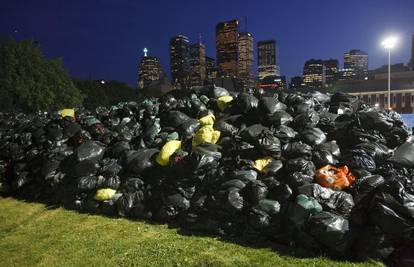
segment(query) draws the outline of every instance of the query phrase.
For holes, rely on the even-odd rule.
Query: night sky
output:
[[[409,62],[411,39],[414,32],[414,0],[368,0],[340,1],[328,0],[250,1],[242,0],[236,1],[158,0],[117,0],[98,0],[94,1],[82,0],[8,0],[1,0],[0,11],[0,37],[31,38],[39,42],[42,49],[48,58],[62,57],[66,68],[73,77],[114,80],[123,81],[135,86],[137,78],[137,65],[142,55],[142,49],[147,46],[150,55],[160,57],[165,72],[169,73],[169,38],[175,35],[183,34],[189,37],[192,42],[197,42],[200,32],[207,49],[207,55],[215,58],[215,25],[219,22],[237,18],[241,23],[241,29],[245,30],[244,19],[247,15],[248,22],[247,29],[256,40],[275,39],[279,42],[278,59],[282,74],[290,77],[301,74],[304,62],[311,58],[337,58],[343,68],[343,52],[355,48],[369,52],[369,69],[375,68],[387,63],[387,55],[380,45],[382,38],[389,33],[396,33],[400,39],[398,47],[392,53],[392,62]]]

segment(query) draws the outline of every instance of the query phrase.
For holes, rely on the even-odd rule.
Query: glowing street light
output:
[[[387,38],[382,42],[382,46],[386,49],[388,50],[388,109],[391,110],[390,97],[391,93],[391,82],[390,84],[391,78],[391,69],[390,64],[391,48],[392,50],[395,46],[397,42],[397,38],[393,36]]]

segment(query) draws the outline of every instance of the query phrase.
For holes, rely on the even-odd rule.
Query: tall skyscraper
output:
[[[325,82],[325,86],[332,86],[339,78],[338,60],[334,59],[330,59],[328,60],[324,60],[324,70]]]
[[[303,80],[305,85],[309,87],[315,88],[319,88],[324,86],[325,83],[324,78],[324,64],[323,60],[318,60],[312,59],[305,62],[303,72]]]
[[[191,81],[190,72],[190,43],[188,37],[183,35],[179,35],[170,39],[170,65],[172,80],[172,82],[176,87],[187,88],[190,86],[190,79]]]
[[[200,43],[195,43],[197,44],[192,44],[190,48],[190,55],[191,77],[191,84],[192,86],[197,85],[203,85],[206,78],[206,58],[205,47],[204,45]]]
[[[241,80],[243,84],[243,89],[245,90],[252,87],[254,82],[253,79],[253,38],[251,34],[247,32],[239,33],[239,39],[238,52],[239,56],[238,61],[238,76]]]
[[[150,85],[153,81],[157,81],[161,79],[162,71],[159,59],[155,57],[152,57],[147,55],[148,51],[146,48],[143,50],[144,54],[139,64],[138,75],[138,87],[142,89]]]
[[[216,54],[217,66],[227,75],[233,76],[237,76],[238,72],[238,24],[239,24],[237,20],[230,20],[232,21],[223,22],[216,24]]]
[[[259,81],[264,79],[265,77],[270,76],[278,76],[280,75],[280,71],[278,65],[277,67],[276,54],[276,41],[274,40],[268,40],[266,41],[260,41],[257,43],[258,55],[258,65]]]
[[[351,79],[356,80],[364,79],[367,75],[368,71],[368,54],[365,52],[360,50],[354,49],[348,52],[344,53],[344,69],[347,69],[352,70],[350,77]]]
[[[215,59],[210,57],[206,57],[206,80],[210,83],[216,78],[220,75],[219,70],[215,63]]]

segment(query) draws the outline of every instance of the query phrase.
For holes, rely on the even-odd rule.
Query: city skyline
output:
[[[138,4],[127,2],[118,4],[100,1],[86,2],[56,3],[52,1],[45,1],[40,5],[33,1],[18,1],[8,2],[0,12],[0,37],[5,38],[12,35],[16,38],[31,38],[39,42],[48,58],[62,57],[70,75],[80,78],[91,78],[123,81],[136,86],[136,67],[142,55],[142,49],[147,46],[150,55],[160,58],[163,71],[169,74],[169,38],[182,34],[193,40],[198,40],[201,33],[201,41],[206,47],[206,56],[215,58],[215,26],[218,22],[239,19],[242,32],[246,30],[254,36],[254,72],[257,76],[257,41],[262,40],[275,39],[278,44],[278,60],[282,74],[290,78],[302,74],[304,62],[312,58],[339,59],[339,66],[343,67],[343,53],[352,49],[361,49],[369,54],[369,69],[377,68],[387,63],[387,56],[380,44],[381,39],[388,33],[396,33],[400,39],[399,47],[393,52],[392,63],[402,62],[407,64],[411,56],[411,37],[414,32],[414,3],[410,1],[391,1],[379,0],[374,4],[357,1],[343,1],[335,4],[330,1],[319,1],[315,3],[296,2],[292,1],[278,4],[273,2],[248,3],[241,5],[236,1],[197,3],[184,1],[173,3],[162,1],[142,2]],[[322,16],[327,23],[321,28],[317,18]],[[245,17],[249,20],[246,28]]]

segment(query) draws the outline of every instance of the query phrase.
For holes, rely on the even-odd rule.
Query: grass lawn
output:
[[[324,257],[308,258],[293,257],[276,251],[268,247],[260,248],[254,248],[223,241],[213,237],[187,236],[179,234],[177,229],[170,229],[165,225],[152,225],[145,222],[83,214],[59,208],[55,209],[47,209],[44,204],[28,203],[10,198],[0,198],[0,252],[1,266],[174,266],[324,266],[383,266],[377,262],[356,263],[336,261]]]

